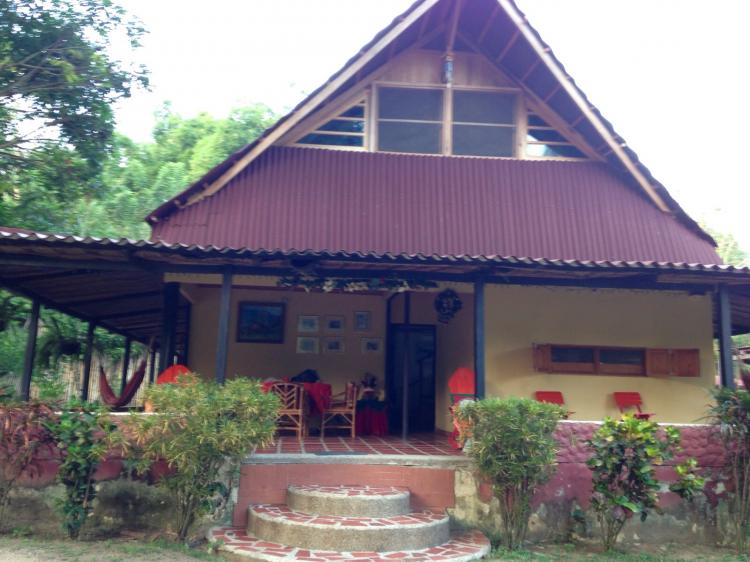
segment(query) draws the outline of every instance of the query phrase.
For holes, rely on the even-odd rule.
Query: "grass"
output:
[[[686,545],[667,545],[662,552],[637,552],[635,547],[631,548],[631,552],[616,551],[609,553],[598,552],[589,545],[579,544],[565,544],[561,545],[549,545],[528,551],[526,550],[510,552],[500,548],[494,548],[487,559],[496,561],[571,562],[583,560],[590,562],[747,562],[750,558],[732,553],[723,549],[707,547],[698,547]]]

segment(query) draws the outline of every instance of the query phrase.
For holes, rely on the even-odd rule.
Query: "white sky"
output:
[[[733,233],[748,251],[750,246],[750,152],[744,145],[750,136],[750,112],[748,108],[747,23],[750,19],[750,2],[732,0],[517,0],[518,4],[585,93],[689,214],[719,230]],[[142,142],[149,139],[155,110],[167,99],[183,116],[192,116],[203,110],[220,117],[234,107],[262,101],[282,113],[326,80],[381,29],[411,4],[412,0],[128,0],[120,0],[127,9],[141,19],[150,32],[137,53],[120,52],[116,55],[145,63],[151,70],[152,89],[123,102],[117,111],[119,131]]]

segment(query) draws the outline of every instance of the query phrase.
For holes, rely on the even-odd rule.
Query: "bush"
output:
[[[715,392],[715,404],[710,411],[711,417],[719,429],[726,446],[727,461],[726,466],[733,483],[733,491],[730,496],[730,509],[733,515],[732,519],[735,529],[736,549],[743,554],[747,547],[747,537],[750,532],[750,394],[746,390],[721,388]]]
[[[508,550],[515,550],[521,546],[525,538],[531,513],[531,500],[535,490],[549,478],[554,471],[557,443],[553,435],[558,422],[564,417],[564,411],[558,406],[520,398],[490,398],[475,402],[464,402],[457,408],[456,417],[467,429],[463,439],[471,439],[467,453],[474,462],[480,475],[492,484],[494,494],[499,502],[503,528],[502,543]]]
[[[51,436],[45,425],[49,421],[53,418],[53,413],[50,407],[45,404],[37,402],[30,403],[9,403],[0,405],[0,528],[4,522],[4,513],[10,498],[10,493],[19,479],[24,473],[28,474],[33,468],[38,459],[38,454],[45,448],[52,449]]]
[[[626,522],[637,513],[643,522],[652,510],[658,511],[658,495],[661,485],[655,474],[655,467],[672,458],[679,449],[680,431],[673,427],[665,427],[663,435],[659,435],[659,426],[654,422],[638,419],[631,415],[624,415],[621,420],[606,419],[587,444],[594,453],[587,463],[593,474],[592,506],[597,514],[603,546],[608,551],[612,549]],[[704,480],[696,475],[697,463],[693,458],[676,467],[679,480],[669,488],[681,496],[689,499],[704,487]]]
[[[175,471],[158,482],[169,490],[177,503],[177,539],[183,542],[196,518],[210,510],[212,496],[224,486],[219,480],[220,471],[227,461],[237,464],[241,458],[255,447],[267,445],[273,438],[279,402],[275,395],[262,392],[260,384],[252,380],[239,378],[228,381],[225,385],[202,381],[196,374],[180,376],[177,384],[151,386],[146,393],[146,399],[151,401],[156,413],[152,415],[133,414],[127,421],[144,462],[140,469],[145,469],[147,463],[163,459]]]
[[[66,404],[57,420],[46,424],[60,450],[61,458],[57,479],[65,486],[65,497],[59,501],[57,506],[63,519],[63,525],[71,539],[77,539],[83,525],[93,510],[93,502],[96,496],[94,474],[99,464],[104,458],[113,442],[113,436],[116,428],[109,419],[108,410],[100,405],[76,401],[71,401]]]

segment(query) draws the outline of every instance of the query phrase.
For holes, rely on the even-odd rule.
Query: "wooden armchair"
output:
[[[269,391],[274,393],[279,397],[281,404],[278,415],[277,422],[277,431],[287,430],[296,433],[299,440],[306,435],[305,412],[305,397],[304,386],[300,384],[283,382],[279,382],[271,385]]]
[[[321,429],[321,438],[325,437],[325,432],[326,428],[333,429],[349,429],[351,433],[351,437],[356,437],[356,408],[359,391],[358,385],[353,382],[347,383],[345,391],[332,396],[330,405],[322,412]]]

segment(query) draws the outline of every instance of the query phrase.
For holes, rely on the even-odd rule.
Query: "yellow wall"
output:
[[[683,293],[612,290],[595,290],[488,285],[486,289],[486,378],[488,395],[531,397],[536,390],[562,390],[567,406],[576,413],[571,419],[594,420],[619,413],[611,396],[614,391],[638,391],[642,395],[645,410],[656,414],[655,421],[694,422],[704,416],[709,399],[708,389],[714,384],[715,370],[713,356],[711,300],[709,296],[689,296]],[[533,369],[532,343],[547,343],[682,348],[699,348],[701,355],[701,374],[699,378],[659,378],[535,373]]]

